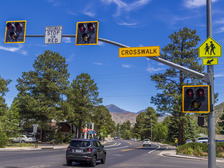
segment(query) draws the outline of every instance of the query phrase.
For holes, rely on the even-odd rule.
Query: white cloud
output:
[[[147,72],[152,73],[163,70],[165,68],[156,68],[148,66],[147,68]]]
[[[104,46],[104,43],[100,41],[98,41],[98,45],[100,46]]]
[[[125,22],[118,22],[118,25],[131,26],[135,26],[139,23],[135,22],[131,23]]]
[[[75,54],[71,54],[68,58],[66,58],[67,63],[68,62],[72,62],[74,60]]]
[[[125,68],[131,68],[131,65],[127,64],[122,64],[122,67]]]
[[[98,62],[94,62],[95,65],[100,65],[98,66],[104,65],[102,63]]]
[[[69,37],[63,37],[62,40],[64,43],[72,43],[71,38]]]
[[[188,8],[195,8],[200,7],[206,5],[206,0],[185,0],[184,5]],[[216,2],[219,0],[212,0],[212,2]]]
[[[144,6],[150,2],[152,0],[135,0],[134,2],[130,3],[126,3],[121,0],[100,0],[104,3],[108,5],[112,4],[112,3],[116,5],[117,5],[117,14],[116,12],[115,16],[120,16],[121,14],[121,12],[126,11],[133,11],[138,9],[139,8]]]
[[[21,50],[23,46],[24,45],[20,44],[19,47],[8,47],[0,46],[0,50],[8,51],[11,52],[15,52],[19,53],[23,55],[27,55],[29,53],[25,50]]]
[[[213,23],[218,24],[224,24],[224,18],[223,18],[219,20],[217,20]]]
[[[218,75],[214,75],[214,77],[223,77],[224,75],[224,74],[216,74]]]
[[[91,6],[95,4],[91,4],[89,5],[84,9],[83,14],[84,14],[90,17],[95,17],[96,14],[95,13],[93,10],[94,8]]]
[[[22,47],[23,46],[15,47],[8,47],[0,46],[0,50],[8,51],[12,52],[16,52],[20,50]]]
[[[224,27],[220,27],[215,33],[223,33],[224,31]]]

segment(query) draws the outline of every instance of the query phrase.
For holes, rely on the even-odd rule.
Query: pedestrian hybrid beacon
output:
[[[182,111],[185,113],[209,113],[210,111],[210,89],[209,85],[189,85],[187,86],[183,86],[182,91]]]

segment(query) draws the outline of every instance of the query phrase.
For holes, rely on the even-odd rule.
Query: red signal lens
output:
[[[82,32],[86,31],[85,30],[85,28],[84,24],[80,24],[79,26],[79,30]]]
[[[22,31],[23,26],[22,25],[22,24],[17,22],[16,24],[15,22],[15,26],[18,31]]]
[[[204,97],[204,90],[203,89],[199,89],[197,92],[199,97]]]
[[[89,31],[91,31],[91,33],[94,29],[94,27],[92,23],[89,23],[88,26]]]
[[[188,97],[192,98],[193,96],[193,90],[192,89],[188,89],[186,92]]]
[[[7,28],[10,30],[14,30],[14,25],[11,23],[7,23]]]

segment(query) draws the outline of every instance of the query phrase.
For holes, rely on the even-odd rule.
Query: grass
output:
[[[33,147],[34,145],[34,143],[10,143],[6,145],[6,149],[8,147]]]
[[[203,156],[208,156],[208,144],[204,143],[196,143],[195,142],[191,143],[185,144],[181,146],[178,146],[176,151],[178,152],[176,153],[186,154],[186,155]],[[224,158],[224,143],[222,142],[218,143],[216,143],[216,157],[220,157]]]

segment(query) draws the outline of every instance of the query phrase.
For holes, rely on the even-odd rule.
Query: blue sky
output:
[[[10,106],[14,98],[18,92],[15,86],[18,78],[22,76],[22,72],[27,72],[34,69],[32,68],[34,61],[38,55],[43,54],[45,50],[51,50],[59,53],[66,58],[71,81],[82,73],[89,73],[98,85],[100,95],[103,99],[103,105],[114,104],[122,108],[132,112],[137,112],[150,106],[155,107],[150,102],[151,96],[155,96],[158,91],[155,88],[155,83],[150,80],[150,75],[155,73],[162,72],[168,67],[145,57],[133,58],[118,58],[119,48],[115,46],[101,42],[96,46],[75,46],[75,38],[63,38],[61,44],[44,44],[44,38],[26,38],[25,43],[21,44],[5,44],[4,41],[6,21],[19,20],[27,20],[27,35],[44,35],[46,26],[63,26],[63,34],[68,34],[75,35],[76,31],[76,23],[82,21],[99,21],[99,37],[118,42],[131,47],[148,46],[159,46],[162,48],[170,42],[168,36],[184,27],[196,30],[201,39],[200,44],[207,39],[206,30],[206,8],[205,4],[206,0],[119,0],[31,0],[12,0],[10,1],[1,1],[0,20],[0,55],[1,61],[0,72],[0,76],[5,79],[11,79],[12,81],[9,86],[9,92],[5,95],[6,103]],[[212,7],[213,38],[221,45],[224,46],[224,0],[213,0]],[[215,65],[215,92],[219,92],[219,99],[218,104],[224,101],[224,58],[220,57],[218,65]]]

